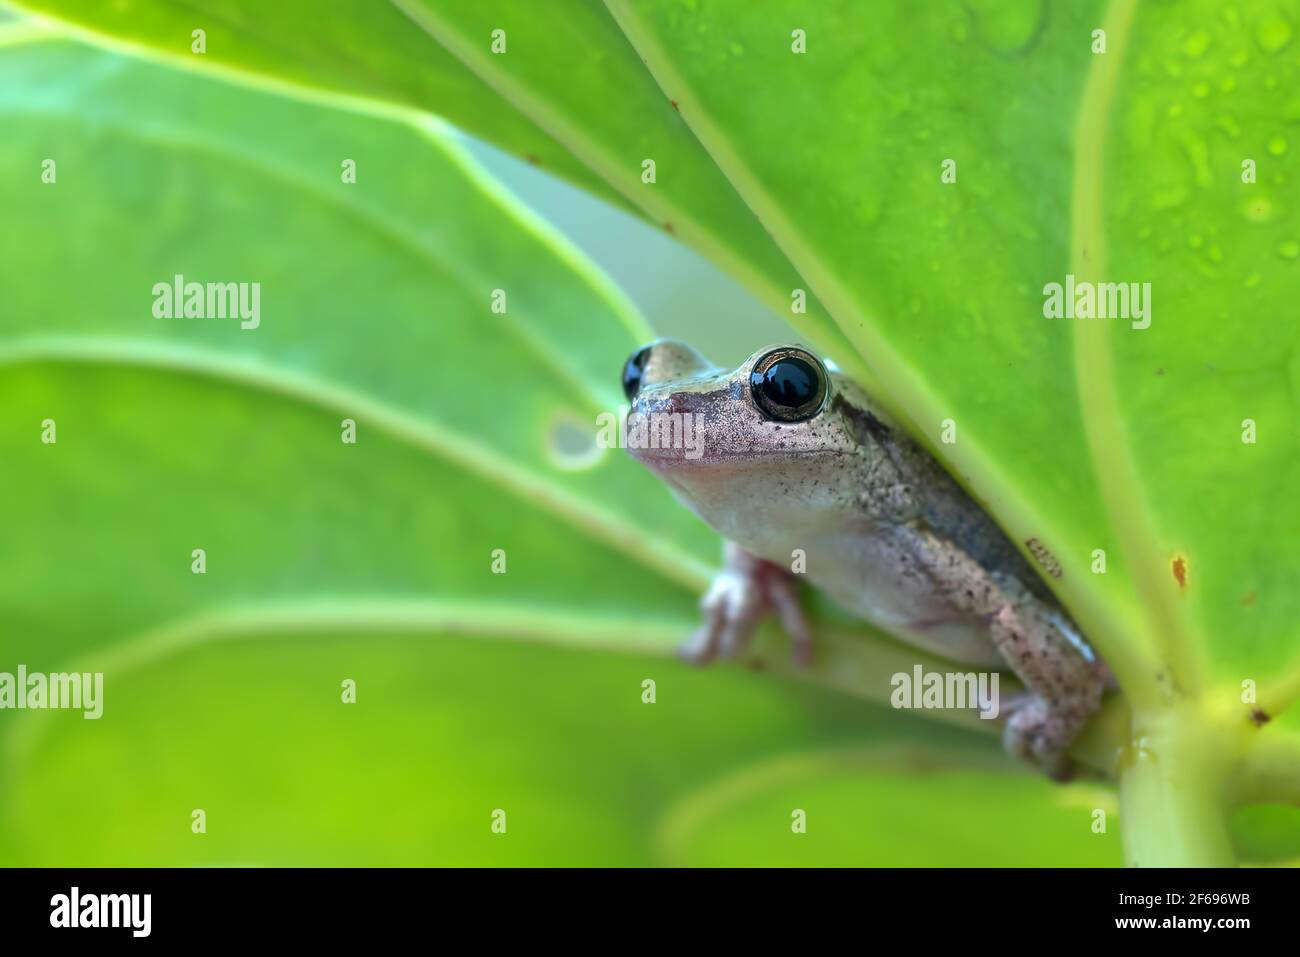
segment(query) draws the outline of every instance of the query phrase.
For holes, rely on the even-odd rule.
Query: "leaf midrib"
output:
[[[276,367],[253,357],[219,357],[203,350],[174,344],[99,337],[28,337],[0,345],[0,367],[55,362],[134,367],[211,380],[276,394],[319,408],[365,420],[382,433],[413,448],[435,456],[482,477],[528,503],[545,509],[591,538],[619,552],[696,594],[711,581],[713,568],[647,528],[631,524],[618,513],[602,507],[464,435],[454,427],[424,414],[419,416],[321,377]]]
[[[1073,324],[1075,375],[1094,471],[1112,525],[1128,559],[1148,622],[1147,632],[1172,680],[1172,690],[1151,665],[1124,673],[1125,692],[1138,704],[1154,705],[1174,692],[1195,693],[1198,683],[1186,615],[1173,589],[1167,557],[1160,554],[1150,511],[1142,501],[1140,474],[1124,429],[1110,348],[1110,323],[1077,321]],[[1104,168],[1113,96],[1120,76],[1136,6],[1133,0],[1111,0],[1103,20],[1108,52],[1093,55],[1080,106],[1074,146],[1075,156],[1071,203],[1071,270],[1075,276],[1096,282],[1105,280],[1106,254]]]

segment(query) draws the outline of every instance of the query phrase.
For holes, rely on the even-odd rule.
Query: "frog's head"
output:
[[[868,428],[881,424],[867,409],[866,397],[856,385],[801,346],[787,345],[759,350],[732,372],[717,369],[686,343],[661,339],[636,352],[624,367],[623,382],[630,404],[627,449],[721,532],[728,516],[740,521],[769,506],[782,509],[840,500],[860,485],[862,464],[872,445]]]

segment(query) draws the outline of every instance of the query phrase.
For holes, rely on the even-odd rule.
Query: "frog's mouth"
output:
[[[692,463],[685,466],[679,461],[665,467],[655,467],[659,463],[649,462],[645,463],[680,502],[709,522],[711,512],[720,505],[724,505],[732,500],[731,490],[735,488],[737,482],[743,480],[745,470],[730,462],[713,460],[706,464]]]
[[[692,441],[687,435],[678,446],[636,446],[630,436],[626,451],[636,459],[662,476],[667,477],[674,473],[687,469],[694,471],[727,467],[727,461],[714,456],[705,457],[706,448],[700,443]]]

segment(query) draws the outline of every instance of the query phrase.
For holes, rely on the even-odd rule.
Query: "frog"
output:
[[[683,340],[664,338],[637,349],[622,367],[629,433],[628,451],[722,538],[722,563],[700,602],[702,622],[678,652],[693,665],[744,657],[761,622],[774,616],[789,637],[796,666],[808,667],[816,657],[814,636],[801,599],[801,581],[823,593],[840,609],[907,643],[961,664],[1014,672],[1026,690],[1003,704],[1003,747],[1061,781],[1075,774],[1068,748],[1099,707],[1110,673],[1043,579],[983,506],[864,388],[804,345],[775,345],[757,351],[733,371],[717,367]]]

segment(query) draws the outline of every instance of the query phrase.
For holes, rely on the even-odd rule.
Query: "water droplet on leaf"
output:
[[[1291,40],[1293,32],[1290,22],[1279,13],[1274,12],[1266,15],[1255,23],[1255,40],[1262,50],[1270,54],[1275,53],[1286,47]]]
[[[1210,39],[1209,34],[1204,31],[1199,31],[1189,36],[1183,45],[1183,50],[1189,57],[1196,58],[1200,57],[1209,46]]]

